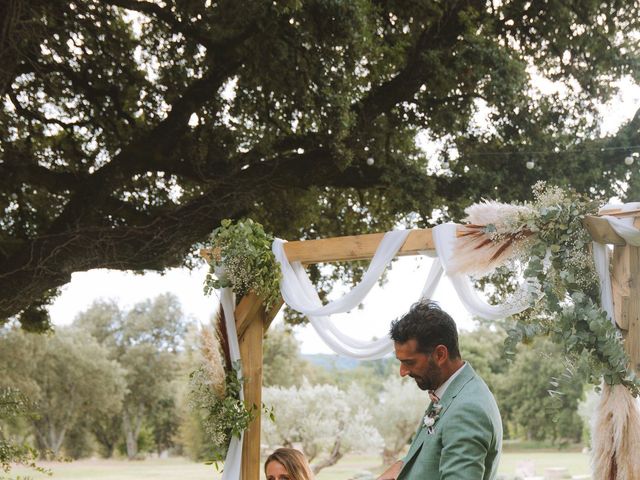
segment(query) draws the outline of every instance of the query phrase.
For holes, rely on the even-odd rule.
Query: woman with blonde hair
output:
[[[266,480],[313,480],[314,478],[307,460],[303,453],[293,448],[279,448],[272,453],[266,460],[264,465]]]

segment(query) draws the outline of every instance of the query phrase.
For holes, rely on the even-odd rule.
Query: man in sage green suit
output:
[[[400,362],[400,375],[413,377],[420,389],[428,391],[430,401],[407,455],[387,469],[378,479],[382,480],[488,480],[496,478],[502,443],[502,427],[500,414],[494,398],[484,382],[462,358],[459,351],[456,325],[452,318],[431,301],[414,304],[406,315],[392,323],[390,335],[395,345],[396,356]]]

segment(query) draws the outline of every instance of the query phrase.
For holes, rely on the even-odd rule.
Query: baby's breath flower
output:
[[[210,238],[211,249],[218,254],[212,256],[210,262],[211,270],[205,282],[205,293],[209,293],[214,289],[226,287],[231,287],[237,295],[242,296],[252,291],[262,297],[267,310],[278,301],[280,297],[279,281],[281,276],[280,269],[270,249],[274,238],[265,232],[260,224],[248,219],[234,224],[229,220],[224,220],[221,226],[214,231]],[[218,275],[214,273],[217,268],[223,272]]]

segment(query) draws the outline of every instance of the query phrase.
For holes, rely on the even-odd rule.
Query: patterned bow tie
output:
[[[431,404],[434,405],[440,401],[440,399],[435,393],[433,390],[428,390],[428,394],[431,401]]]

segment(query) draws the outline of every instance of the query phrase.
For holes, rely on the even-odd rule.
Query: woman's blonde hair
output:
[[[284,467],[291,478],[291,480],[312,480],[314,478],[307,460],[303,453],[293,448],[279,448],[270,455],[267,458],[264,465],[265,477],[268,464],[274,461],[278,462]]]

